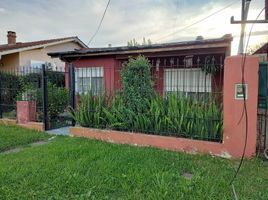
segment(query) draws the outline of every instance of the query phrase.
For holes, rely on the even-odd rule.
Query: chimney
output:
[[[16,44],[16,32],[10,31],[7,32],[7,37],[8,43],[9,45]]]

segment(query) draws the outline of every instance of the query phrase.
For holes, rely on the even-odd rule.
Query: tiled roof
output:
[[[0,53],[6,51],[19,49],[24,48],[32,47],[36,46],[45,45],[49,44],[66,40],[72,39],[80,41],[77,37],[67,37],[65,38],[60,38],[56,39],[44,40],[29,42],[25,42],[21,43],[21,42],[14,44],[8,44],[0,45]]]

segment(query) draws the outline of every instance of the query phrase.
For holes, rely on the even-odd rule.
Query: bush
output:
[[[153,82],[151,76],[151,67],[149,62],[144,56],[140,56],[135,59],[131,58],[130,58],[128,63],[127,64],[121,71],[122,96],[123,100],[124,103],[126,107],[134,112],[143,112],[147,109],[145,106],[144,101],[145,101],[151,98],[154,92],[153,87]]]
[[[221,106],[217,105],[215,100],[211,97],[210,100],[198,102],[197,100],[179,96],[175,94],[171,94],[166,97],[154,93],[153,88],[153,83],[151,78],[150,67],[148,60],[141,56],[136,59],[131,58],[126,66],[121,73],[122,92],[108,98],[105,95],[95,96],[90,92],[81,97],[81,102],[76,111],[72,111],[73,118],[82,126],[96,128],[105,128],[117,130],[132,131],[153,134],[179,136],[191,138],[210,140],[220,141],[222,137],[222,129],[223,127]]]
[[[66,109],[68,105],[68,93],[66,89],[66,88],[61,87],[57,87],[56,85],[49,82],[48,85],[48,113],[50,120],[56,119],[57,118],[59,114],[63,113]],[[42,92],[41,89],[38,89],[37,92],[37,99],[36,97],[37,102],[37,106],[41,107],[43,102]]]
[[[41,70],[40,72],[32,73],[30,73],[26,75],[22,76],[22,80],[24,85],[30,85],[34,88],[41,88],[42,84],[42,75]],[[58,87],[65,87],[65,73],[63,72],[48,71],[50,70],[46,71],[48,79],[48,82],[52,83],[52,84],[57,86]]]
[[[16,105],[16,102],[18,94],[22,92],[23,88],[23,83],[20,77],[14,74],[4,72],[0,72],[0,83],[1,107],[2,112],[9,112],[13,110],[15,105]]]

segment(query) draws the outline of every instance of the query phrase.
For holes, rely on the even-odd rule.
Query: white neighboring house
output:
[[[52,58],[46,54],[48,53],[65,51],[69,51],[78,50],[84,48],[88,48],[86,44],[85,44],[77,37],[71,37],[52,39],[48,40],[44,40],[29,42],[16,42],[16,33],[8,30],[7,37],[7,44],[0,45],[0,71],[10,71],[19,69],[23,68],[25,70],[32,67],[37,68],[41,67],[43,63],[48,63],[53,68],[64,68],[66,63],[57,58]]]

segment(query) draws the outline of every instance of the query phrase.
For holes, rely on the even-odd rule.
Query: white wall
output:
[[[60,60],[61,59],[56,58],[52,58],[46,54],[49,53],[54,52],[71,51],[75,49],[81,49],[80,45],[74,42],[70,42],[68,43],[60,44],[43,48],[32,50],[21,52],[20,53],[19,59],[20,67],[26,66],[25,67],[32,65],[31,64],[31,60],[47,62],[49,62],[53,64],[55,64],[55,66],[62,68],[65,66],[65,63]]]

